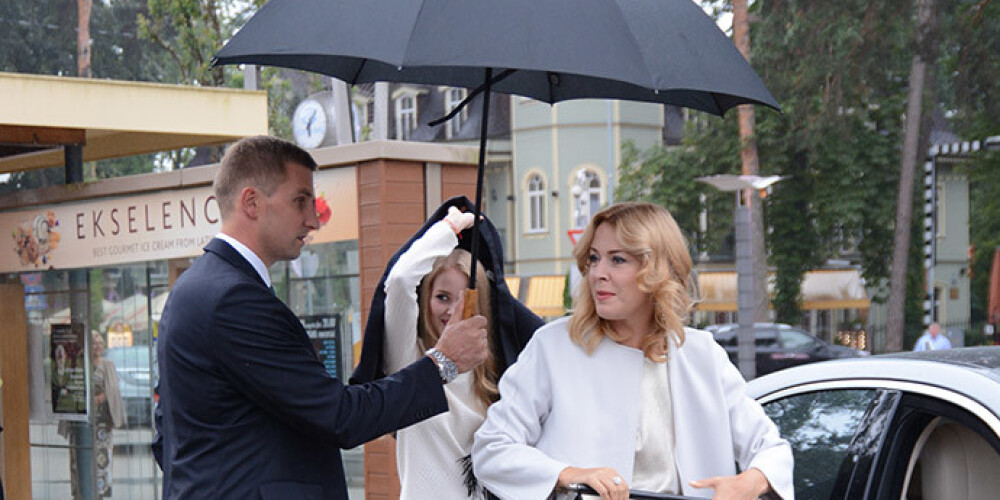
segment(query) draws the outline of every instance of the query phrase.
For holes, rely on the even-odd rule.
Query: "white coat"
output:
[[[508,369],[499,383],[501,400],[489,408],[486,421],[476,433],[472,452],[475,474],[490,491],[506,500],[538,500],[546,498],[555,486],[559,474],[565,467],[613,467],[631,484],[638,424],[643,352],[604,338],[591,355],[568,337],[568,318],[555,321],[538,330],[515,364]],[[791,449],[759,405],[745,394],[745,381],[708,332],[685,328],[686,340],[682,346],[671,345],[668,367],[675,433],[675,457],[684,495],[712,497],[712,490],[691,488],[688,481],[736,474],[736,461],[742,470],[755,467],[765,474],[775,492],[785,500],[794,500],[792,479],[793,461]]]

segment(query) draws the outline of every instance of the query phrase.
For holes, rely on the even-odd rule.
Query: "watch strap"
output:
[[[454,380],[458,375],[457,367],[454,362],[443,353],[435,348],[431,348],[424,353],[431,357],[437,364],[442,381],[446,384]]]

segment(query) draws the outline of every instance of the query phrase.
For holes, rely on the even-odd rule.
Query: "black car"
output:
[[[868,354],[850,347],[830,344],[800,329],[786,324],[774,323],[756,323],[754,327],[756,351],[756,374],[759,376],[790,367],[815,362],[833,359],[859,357]],[[731,361],[738,366],[738,324],[709,325],[706,330],[712,333],[716,341],[725,348]]]
[[[750,381],[746,393],[757,400],[793,447],[795,496],[797,500],[858,500],[899,499],[994,500],[1000,497],[1000,347],[994,346],[872,356],[867,358],[838,360],[788,369]]]

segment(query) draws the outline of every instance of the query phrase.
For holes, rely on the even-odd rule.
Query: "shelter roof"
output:
[[[90,161],[191,147],[229,143],[249,135],[266,134],[268,130],[267,92],[94,79],[10,73],[0,72],[0,96],[4,96],[0,111],[0,173],[64,165],[65,159],[62,147],[68,145],[83,145],[83,161]]]

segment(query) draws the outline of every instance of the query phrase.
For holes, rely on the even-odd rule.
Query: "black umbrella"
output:
[[[473,89],[462,106],[480,93],[484,94],[475,208],[481,206],[481,198],[489,96],[492,91],[525,96],[550,103],[577,98],[607,98],[664,103],[721,115],[730,108],[743,103],[763,104],[778,109],[777,103],[743,56],[699,6],[688,0],[272,0],[262,7],[216,56],[215,64],[252,64],[293,68],[329,75],[352,84],[381,81],[446,85]],[[470,275],[470,288],[475,289],[475,268]],[[473,267],[479,253],[473,245]]]

